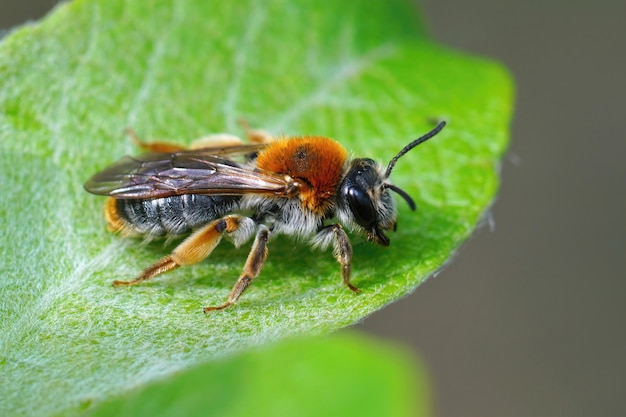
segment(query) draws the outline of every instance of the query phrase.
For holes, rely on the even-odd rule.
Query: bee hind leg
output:
[[[245,219],[241,216],[228,216],[214,221],[196,231],[188,237],[174,249],[172,253],[144,270],[141,274],[134,279],[129,281],[121,281],[117,280],[113,282],[113,286],[126,286],[135,285],[161,274],[172,270],[181,266],[194,264],[199,262],[208,257],[220,241],[224,233],[232,233],[238,230],[241,222]]]
[[[237,146],[242,145],[243,141],[237,136],[225,133],[221,133],[211,134],[194,140],[189,147],[159,140],[149,142],[140,139],[132,128],[127,128],[126,132],[136,146],[145,151],[161,153],[170,153],[188,150],[199,150],[209,148],[215,148]]]
[[[225,309],[237,301],[242,294],[259,274],[266,260],[268,251],[267,248],[267,242],[269,238],[269,231],[267,227],[261,226],[257,233],[251,250],[244,266],[244,269],[231,291],[225,303],[217,306],[212,306],[204,308],[205,313],[212,311]]]
[[[133,129],[129,127],[125,131],[135,145],[141,149],[152,152],[169,153],[173,152],[177,152],[187,149],[183,146],[167,142],[156,141],[154,142],[149,142],[141,140]]]

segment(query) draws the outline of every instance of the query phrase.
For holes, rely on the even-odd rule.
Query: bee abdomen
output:
[[[214,220],[221,217],[230,212],[238,206],[239,197],[227,196],[211,196],[191,194],[154,199],[115,199],[114,216],[110,215],[106,218],[117,217],[122,223],[124,229],[129,229],[132,233],[156,236],[185,234]],[[119,229],[118,225],[110,224],[115,229]]]

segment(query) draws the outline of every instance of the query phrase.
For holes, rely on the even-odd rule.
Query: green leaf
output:
[[[220,361],[203,365],[113,399],[91,411],[88,416],[142,417],[193,416],[307,416],[412,417],[432,415],[427,395],[429,391],[421,369],[416,365],[413,357],[404,349],[355,334],[344,334],[328,338],[288,341],[272,347],[248,352]]]
[[[498,184],[497,167],[507,141],[513,89],[507,73],[497,64],[441,48],[428,40],[408,0],[323,2],[311,0],[134,2],[118,0],[63,3],[41,23],[17,29],[0,43],[0,220],[2,261],[0,277],[0,415],[63,413],[86,401],[96,402],[209,360],[289,336],[324,334],[355,322],[410,291],[441,266],[471,232],[494,197]],[[137,152],[122,131],[130,125],[144,138],[168,138],[185,143],[211,132],[243,133],[236,120],[244,116],[251,125],[284,134],[320,134],[338,139],[355,155],[372,157],[386,163],[406,143],[432,128],[433,119],[445,118],[450,123],[443,133],[399,160],[392,180],[417,200],[417,213],[400,203],[399,226],[388,248],[374,246],[354,236],[353,283],[363,291],[357,297],[341,284],[339,268],[330,253],[315,252],[282,236],[271,241],[269,259],[261,275],[235,307],[205,317],[201,307],[222,303],[240,272],[247,254],[246,247],[236,250],[224,242],[206,262],[178,270],[141,285],[123,289],[111,288],[112,279],[128,279],[173,249],[160,243],[145,244],[106,233],[102,216],[103,199],[83,192],[82,182],[123,155]]]

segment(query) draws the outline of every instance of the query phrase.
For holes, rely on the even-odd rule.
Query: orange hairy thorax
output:
[[[318,214],[322,214],[330,208],[332,198],[340,181],[344,165],[347,158],[347,152],[340,144],[333,140],[325,137],[307,136],[285,139],[280,139],[272,143],[259,154],[257,161],[257,167],[281,174],[287,174],[302,183],[299,196],[304,207]]]

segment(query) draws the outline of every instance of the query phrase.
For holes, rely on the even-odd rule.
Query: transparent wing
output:
[[[158,198],[186,194],[239,195],[253,193],[281,195],[288,195],[294,187],[293,182],[283,175],[253,168],[215,154],[220,152],[216,149],[201,149],[171,153],[149,153],[136,157],[124,157],[116,163],[95,175],[84,185],[86,190],[94,194],[111,196],[117,198]],[[245,150],[226,148],[222,154],[249,153],[252,146],[245,146]]]

